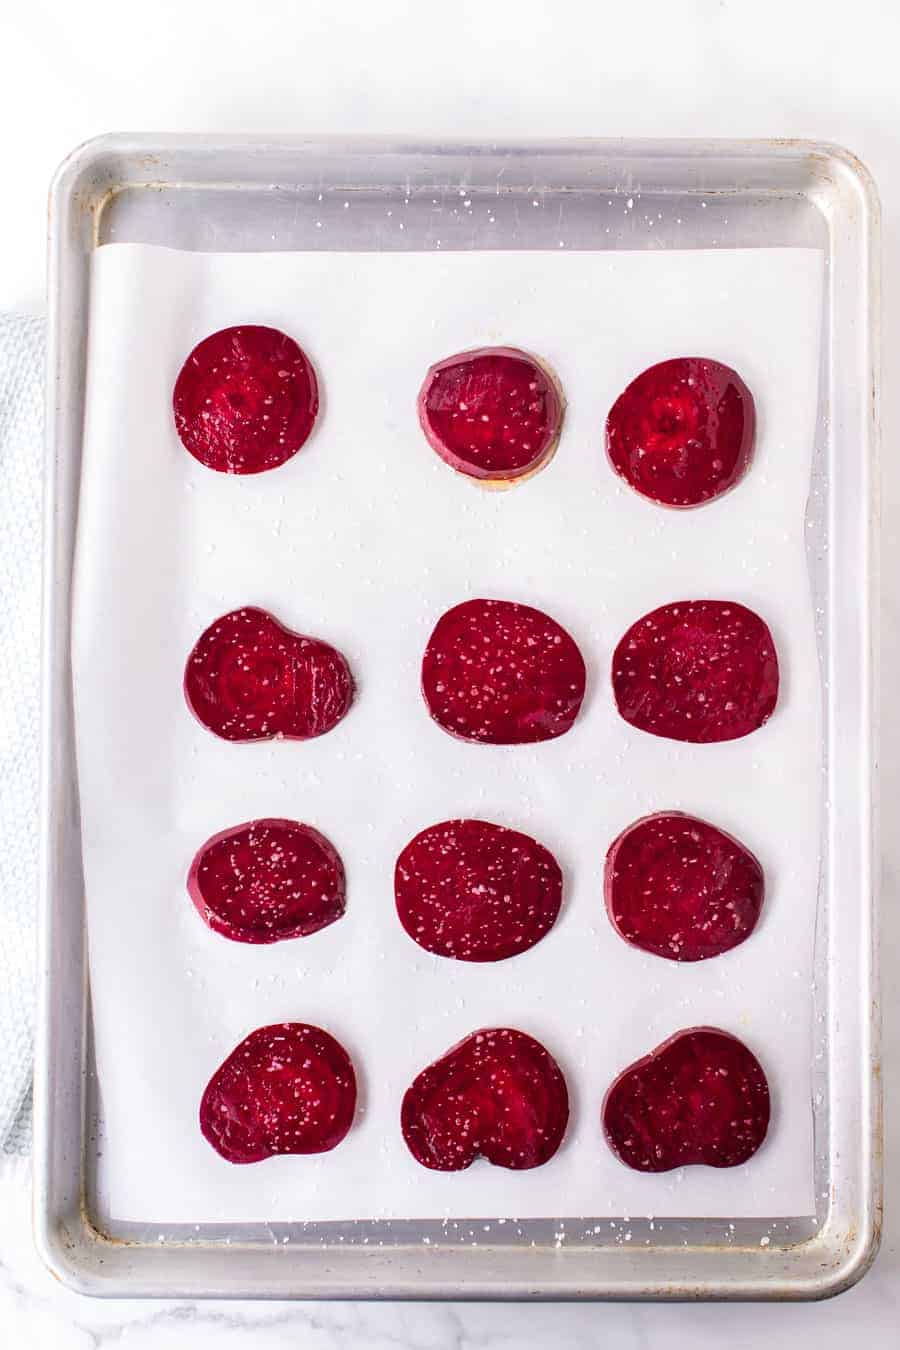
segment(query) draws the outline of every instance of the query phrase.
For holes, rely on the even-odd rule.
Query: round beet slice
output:
[[[632,824],[612,843],[606,858],[604,886],[607,911],[615,930],[629,943],[655,955],[684,963],[721,955],[746,940],[757,924],[764,898],[764,875],[758,860],[739,841],[705,821],[680,812],[656,813]]]
[[[340,857],[329,841],[313,827],[287,819],[260,819],[243,824],[212,836],[197,853],[188,874],[187,889],[200,915],[212,930],[240,943],[265,944],[312,934],[341,917],[345,908],[345,876]]]
[[[755,407],[751,393],[738,374],[728,366],[712,359],[683,357],[658,363],[640,374],[619,397],[608,415],[606,430],[607,451],[614,470],[638,492],[656,502],[673,507],[694,507],[720,496],[736,484],[745,473],[752,457],[755,429]]]
[[[354,687],[348,664],[341,653],[324,641],[292,632],[261,608],[245,607],[220,617],[204,631],[187,659],[184,680],[185,697],[199,722],[227,741],[246,742],[280,738],[307,740],[330,731],[344,716],[352,703]]]
[[[464,740],[497,744],[540,743],[568,732],[580,709],[585,690],[586,668],[577,645],[565,629],[541,611],[522,604],[497,600],[475,599],[456,606],[442,615],[428,641],[422,665],[422,689],[431,717],[449,733]]]
[[[310,1154],[328,1151],[340,1143],[350,1129],[355,1111],[357,1091],[355,1073],[347,1052],[332,1036],[320,1028],[302,1023],[284,1023],[260,1027],[249,1034],[217,1069],[204,1091],[199,1110],[200,1129],[207,1140],[228,1162],[240,1164],[257,1162],[276,1154]]]
[[[441,821],[416,835],[400,854],[395,867],[395,893],[398,916],[408,935],[428,952],[465,961],[490,962],[509,958],[535,945],[554,925],[562,900],[562,872],[552,853],[528,835],[477,819]]]
[[[245,324],[216,332],[199,343],[187,358],[176,381],[173,396],[175,427],[185,448],[204,465],[216,471],[237,474],[254,474],[277,467],[293,456],[308,439],[318,412],[319,402],[316,376],[308,357],[293,339],[274,328]]]
[[[448,464],[461,473],[480,480],[508,483],[532,474],[549,460],[557,444],[564,406],[558,387],[548,371],[533,357],[515,348],[497,347],[461,352],[429,368],[418,398],[419,421],[430,445]]]
[[[767,625],[756,613],[732,601],[698,600],[669,603],[645,615],[628,629],[615,650],[612,666],[613,691],[620,715],[633,726],[657,736],[693,743],[721,742],[742,737],[764,725],[776,706],[779,681],[778,662],[774,643]]]
[[[603,1129],[614,1152],[628,1166],[643,1172],[662,1172],[693,1163],[721,1168],[737,1166],[747,1161],[759,1148],[767,1134],[770,1112],[769,1088],[763,1068],[747,1047],[735,1037],[715,1028],[703,1027],[680,1031],[618,1075],[608,1090],[602,1108]]]
[[[569,1112],[566,1082],[555,1060],[539,1042],[519,1030],[504,1028],[479,1030],[466,1038],[419,1074],[404,1095],[400,1119],[404,1138],[415,1159],[430,1170],[463,1171],[479,1156],[496,1165],[517,1171],[544,1165],[557,1151],[565,1132]]]

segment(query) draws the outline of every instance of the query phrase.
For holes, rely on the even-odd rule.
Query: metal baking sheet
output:
[[[877,434],[877,200],[864,168],[840,149],[795,143],[603,142],[431,146],[362,140],[156,138],[113,136],[77,150],[58,172],[51,198],[50,283],[51,323],[47,466],[41,1013],[35,1088],[35,1216],[38,1247],[58,1276],[85,1293],[171,1296],[562,1298],[804,1298],[836,1292],[858,1279],[876,1252],[880,1212],[880,1119],[874,886],[872,550]],[[815,246],[827,254],[827,285],[820,410],[808,520],[809,557],[824,687],[823,858],[818,903],[811,1109],[814,1117],[817,1211],[814,1220],[615,1220],[598,1232],[562,1233],[550,1217],[471,1233],[469,1225],[408,1221],[331,1224],[121,1226],[102,1232],[93,1206],[92,1165],[103,1120],[93,1078],[77,789],[72,742],[69,597],[80,463],[90,254],[100,243],[129,241],[218,250],[319,249],[326,237],[331,250],[558,248],[561,238],[569,249]],[[490,212],[458,212],[459,196],[491,202]],[[403,232],[390,226],[393,201],[403,202]]]

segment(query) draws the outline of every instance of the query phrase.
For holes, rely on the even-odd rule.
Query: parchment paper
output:
[[[822,260],[816,251],[220,255],[111,244],[95,254],[73,652],[93,1014],[104,1129],[98,1189],[108,1219],[178,1222],[395,1217],[784,1216],[814,1211],[810,1090],[812,945],[819,855],[819,679],[803,537],[817,394]],[[631,621],[661,602],[694,597],[732,598],[758,609],[774,631],[784,677],[778,710],[765,729],[732,744],[687,747],[630,730],[615,712],[608,673],[613,646]],[[430,721],[418,687],[420,656],[435,619],[452,603],[474,595],[526,601],[548,611],[575,635],[590,669],[586,706],[570,734],[538,747],[489,747],[457,743]],[[523,829],[551,847],[565,869],[565,906],[555,929],[531,951],[501,965],[469,965],[428,956],[404,934],[393,911],[392,874],[396,854],[415,832],[436,820],[468,814]],[[765,1147],[743,1168],[640,1176],[618,1163],[600,1134],[599,1105],[613,1075],[676,1030],[712,1023],[743,1037],[765,1065],[773,1093],[773,1121]],[[666,807],[692,811],[737,834],[764,862],[769,893],[758,933],[728,956],[678,966],[631,949],[616,936],[604,913],[601,870],[609,841],[635,817]],[[474,1028],[506,1024],[534,1033],[558,1059],[568,1078],[573,1108],[567,1140],[550,1165],[517,1175],[480,1162],[463,1174],[434,1174],[414,1163],[399,1134],[399,1099],[417,1072]],[[618,483],[602,450],[605,414],[624,385],[649,363],[679,354],[709,355],[736,366],[755,394],[759,417],[757,456],[747,480],[724,500],[689,513],[661,510]],[[194,722],[181,695],[184,659],[203,627],[239,604],[263,605],[290,627],[327,639],[347,654],[358,682],[358,702],[334,732],[307,744],[226,745]],[[271,323],[294,335],[318,366],[325,410],[308,446],[280,470],[234,479],[204,470],[181,447],[171,422],[171,387],[188,350],[211,331],[239,322]],[[287,1019],[318,1022],[345,1043],[360,1073],[361,1103],[354,1129],[333,1153],[234,1167],[200,1137],[196,1108],[209,1075],[252,1027]],[[569,402],[562,441],[549,468],[508,493],[488,493],[443,465],[417,428],[415,394],[431,361],[482,344],[520,345],[541,355],[558,374]],[[322,830],[341,852],[349,879],[347,916],[314,937],[265,947],[235,945],[205,928],[184,891],[192,854],[211,833],[261,815],[293,816]]]

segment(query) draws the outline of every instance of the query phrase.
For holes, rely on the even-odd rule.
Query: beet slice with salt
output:
[[[740,1166],[756,1152],[766,1136],[771,1111],[767,1078],[755,1055],[735,1036],[711,1027],[698,1027],[678,1032],[617,1076],[607,1093],[602,1108],[603,1127],[610,1146],[624,1164],[642,1172],[663,1172],[692,1163],[721,1168]]]
[[[584,698],[586,675],[584,661],[574,640],[560,625],[541,611],[518,603],[476,598],[453,607],[440,618],[428,642],[422,664],[422,690],[432,718],[449,733],[464,740],[496,744],[534,743],[556,738],[571,728]]]
[[[265,944],[309,935],[340,919],[345,909],[345,873],[339,856],[330,842],[315,828],[289,819],[269,818],[251,821],[219,833],[208,840],[198,852],[190,868],[186,887],[201,917],[212,930],[232,940],[252,944]]]
[[[629,628],[615,649],[612,666],[613,691],[619,712],[633,726],[654,735],[691,743],[721,742],[742,737],[765,725],[776,705],[779,682],[778,662],[773,638],[765,622],[753,611],[733,601],[700,600],[669,603],[647,614]]]
[[[627,387],[610,410],[606,426],[607,453],[615,471],[643,496],[670,507],[695,507],[723,495],[743,477],[752,459],[756,417],[753,396],[739,375],[728,366],[712,359],[682,357],[659,363],[642,372]]]
[[[238,1165],[257,1162],[277,1154],[315,1154],[333,1149],[349,1131],[355,1111],[357,1092],[355,1072],[348,1054],[336,1039],[319,1027],[301,1023],[284,1023],[260,1027],[245,1038],[213,1074],[202,1096],[199,1111],[200,1128],[205,1138],[225,1160]]]
[[[418,416],[426,438],[438,455],[459,472],[489,484],[508,485],[531,475],[549,461],[557,445],[563,413],[563,401],[556,382],[543,365],[527,353],[515,348],[497,347],[460,352],[430,367],[418,397]]]
[[[201,723],[218,736],[232,742],[249,742],[276,738],[307,740],[330,731],[345,715],[352,701],[354,688],[350,669],[343,655],[326,642],[288,630],[264,610],[248,606],[220,617],[203,632],[187,659],[183,686],[188,705]]]
[[[439,1171],[463,1171],[479,1156],[495,1165],[514,1170],[527,1170],[544,1164],[556,1153],[566,1130],[569,1111],[566,1082],[553,1056],[537,1041],[519,1030],[498,1028],[477,1030],[418,1075],[404,1096],[401,1111],[402,1134],[412,1154],[424,1167]]]
[[[544,937],[557,919],[562,899],[562,873],[556,860],[546,848],[528,835],[478,819],[441,821],[416,835],[400,854],[395,867],[395,893],[398,916],[408,935],[428,952],[464,961],[481,962],[500,961],[529,949]]]
[[[316,376],[308,357],[293,339],[272,327],[241,325],[216,332],[199,343],[187,357],[174,386],[173,408],[176,430],[187,451],[208,468],[224,473],[255,474],[280,466],[301,448],[310,435],[318,413],[319,402]]]
[[[738,840],[707,822],[677,811],[646,816],[623,831],[610,847],[606,860],[604,885],[606,908],[613,926],[625,941],[647,952],[679,962],[694,962],[719,955],[746,941],[757,924],[764,898],[764,875],[759,861]]]

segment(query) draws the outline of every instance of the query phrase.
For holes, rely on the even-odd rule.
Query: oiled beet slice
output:
[[[293,456],[307,440],[316,419],[319,403],[316,376],[308,357],[293,339],[271,327],[243,325],[216,332],[199,343],[188,356],[174,386],[173,407],[176,429],[185,448],[202,463],[215,471],[238,474],[254,474],[277,467]]]
[[[755,430],[755,406],[750,391],[735,370],[713,359],[685,357],[664,361],[642,372],[622,393],[609,413],[606,429],[608,455],[615,471],[642,495],[670,507],[693,507],[714,499],[732,488],[746,472],[752,456]]]
[[[423,693],[431,715],[448,733],[465,740],[497,744],[533,743],[555,738],[569,730],[578,714],[585,693],[586,667],[577,645],[565,629],[541,611],[521,604],[499,600],[475,599],[456,606],[441,616],[427,644],[422,667]]]
[[[769,1090],[765,1074],[757,1059],[739,1039],[713,1027],[700,1027],[679,1032],[623,1071],[608,1089],[602,1108],[603,1129],[613,1150],[626,1165],[643,1172],[662,1172],[690,1164],[704,1164],[720,1168],[737,1166],[747,1161],[759,1148],[767,1134],[770,1112]]]
[[[764,875],[758,860],[739,841],[705,821],[680,812],[656,813],[632,824],[612,844],[606,857],[604,890],[607,911],[615,929],[627,942],[648,952],[676,961],[691,962],[719,955],[744,942],[757,924],[764,898]]]
[[[441,821],[416,835],[400,854],[395,867],[395,893],[398,916],[407,933],[425,950],[446,957],[475,962],[491,962],[511,957],[535,945],[554,925],[562,900],[562,872],[553,854],[530,836],[479,819]]]
[[[758,614],[733,601],[698,600],[669,603],[645,615],[628,629],[615,650],[612,667],[612,685],[618,709],[625,720],[645,732],[681,741],[699,743],[726,741],[744,736],[763,726],[775,709],[779,682],[778,662],[772,634]]]
[[[326,642],[293,632],[280,624],[268,612],[251,606],[224,614],[204,631],[188,657],[183,685],[188,704],[200,722],[223,739],[244,743],[275,738],[308,739],[329,732],[347,713],[353,698],[353,679],[344,656]]]
[[[569,1112],[566,1082],[555,1060],[540,1043],[519,1030],[502,1028],[480,1030],[467,1037],[417,1076],[403,1098],[401,1120],[403,1136],[416,1161],[435,1171],[465,1170],[479,1156],[496,1165],[519,1171],[545,1164],[557,1151],[565,1132]]]
[[[313,827],[288,819],[267,819],[252,821],[214,835],[201,847],[190,868],[187,889],[200,915],[210,928],[234,941],[262,944],[309,935],[339,919],[345,910],[345,876],[340,857],[329,841]]]
[[[207,1140],[227,1161],[240,1164],[257,1162],[276,1154],[310,1154],[328,1151],[340,1143],[350,1129],[355,1111],[357,1090],[353,1065],[346,1051],[332,1036],[320,1028],[302,1023],[281,1023],[258,1028],[245,1038],[215,1072],[205,1090],[199,1108],[200,1129]]]
[[[461,352],[429,368],[418,398],[418,414],[423,431],[433,449],[457,471],[482,481],[508,482],[532,474],[551,457],[558,439],[564,406],[554,379],[534,357],[515,348],[497,347]]]

